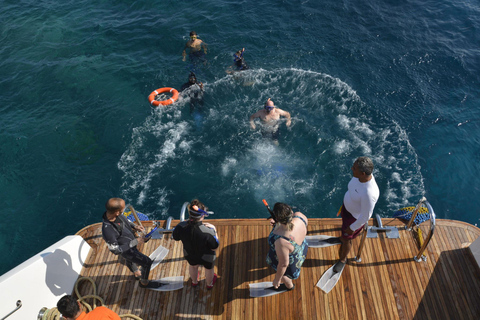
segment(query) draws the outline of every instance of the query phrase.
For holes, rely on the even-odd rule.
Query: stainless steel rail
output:
[[[22,307],[22,303],[21,300],[17,300],[16,304],[16,308],[4,317],[1,319],[0,320],[3,320],[9,317],[10,316]]]
[[[424,242],[416,256],[415,255],[414,260],[417,262],[422,261],[426,261],[426,256],[424,255],[423,254],[425,250],[433,236],[435,230],[436,222],[436,216],[433,209],[428,201],[424,198],[421,201],[423,200],[423,204],[427,207],[428,211],[430,214],[430,229],[428,234]],[[413,214],[411,220],[415,218]]]
[[[430,215],[430,228],[429,232],[420,249],[416,256],[414,256],[415,262],[426,261],[427,257],[423,254],[425,250],[433,236],[435,230],[436,222],[436,216],[434,211],[432,207],[424,196],[418,203],[414,210],[411,218],[405,227],[383,227],[380,218],[377,214],[377,222],[379,225],[379,227],[375,227],[373,226],[369,227],[365,224],[364,230],[358,250],[357,256],[355,258],[355,262],[361,262],[361,254],[365,243],[365,239],[367,236],[368,230],[371,229],[375,231],[387,231],[392,228],[396,228],[399,230],[403,230],[412,231],[412,226],[420,208],[425,205]]]

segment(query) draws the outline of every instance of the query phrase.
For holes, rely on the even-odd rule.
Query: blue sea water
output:
[[[215,214],[215,218],[256,218],[268,216],[261,200],[287,202],[310,217],[335,217],[351,175],[350,167],[357,156],[369,155],[376,165],[375,176],[381,192],[375,213],[390,217],[398,208],[414,204],[425,195],[439,218],[462,220],[476,225],[479,221],[480,120],[480,4],[476,1],[374,1],[370,0],[282,1],[125,1],[119,0],[33,1],[0,0],[0,112],[2,123],[0,134],[0,181],[2,216],[0,227],[0,275],[63,237],[100,220],[107,198],[120,196],[153,219],[177,218],[182,204],[198,196]],[[206,85],[203,106],[191,112],[189,97],[184,97],[169,107],[152,108],[146,98],[158,87],[181,87],[193,66],[180,55],[192,29],[208,44],[207,64],[194,66],[198,79]],[[281,126],[278,147],[249,127],[248,119],[269,98],[293,115],[292,127]],[[243,47],[251,69],[233,77],[224,71],[233,63],[232,54]]]

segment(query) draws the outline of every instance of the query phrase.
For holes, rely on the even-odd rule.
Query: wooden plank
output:
[[[480,299],[480,281],[477,266],[473,265],[464,245],[480,236],[480,229],[465,223],[447,220],[437,220],[436,232],[425,253],[428,258],[427,262],[414,262],[412,258],[417,252],[418,248],[412,236],[407,232],[401,231],[401,239],[386,239],[383,234],[377,239],[368,239],[362,255],[362,263],[349,262],[337,286],[329,294],[325,294],[314,285],[326,269],[338,259],[338,246],[317,249],[311,248],[299,279],[295,280],[296,287],[293,291],[265,298],[249,298],[248,283],[274,280],[273,271],[266,265],[265,258],[268,247],[266,239],[271,229],[266,219],[239,219],[235,220],[208,220],[216,226],[220,237],[216,270],[219,280],[212,291],[207,291],[203,269],[200,286],[193,290],[188,279],[188,265],[183,258],[182,243],[171,240],[171,235],[167,235],[161,240],[152,240],[144,245],[143,252],[150,253],[161,244],[170,250],[165,262],[151,273],[151,278],[156,279],[168,276],[184,275],[185,288],[174,292],[156,292],[139,288],[130,271],[110,254],[103,241],[98,226],[85,228],[80,232],[92,248],[81,275],[89,276],[95,280],[99,289],[99,295],[105,297],[108,307],[119,313],[131,313],[139,315],[145,319],[156,318],[167,319],[186,318],[209,319],[267,319],[290,318],[319,319],[368,319],[455,318],[475,319],[480,313],[480,308],[476,302]],[[339,234],[341,221],[337,219],[310,219],[309,234],[327,234],[335,236]],[[403,225],[396,219],[383,219],[385,225]],[[349,259],[353,259],[360,239],[356,239]],[[81,284],[81,293],[89,293],[88,284]],[[429,228],[422,226],[425,236]]]

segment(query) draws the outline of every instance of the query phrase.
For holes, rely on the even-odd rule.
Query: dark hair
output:
[[[72,318],[76,316],[80,310],[77,300],[70,295],[64,295],[57,303],[57,308],[58,310],[63,316],[68,318]]]
[[[282,224],[287,225],[289,231],[293,230],[293,225],[292,221],[293,217],[293,212],[292,208],[288,205],[284,203],[278,203],[280,202],[274,204],[273,212],[276,218],[276,221]]]
[[[189,218],[189,222],[192,223],[193,223],[202,217],[202,215],[200,214],[196,214],[196,211],[191,208],[196,205],[198,208],[203,210],[206,211],[209,209],[202,203],[197,199],[193,199],[189,205],[188,206]]]
[[[363,156],[358,158],[357,158],[355,162],[356,163],[359,170],[367,175],[371,175],[373,171],[374,167],[372,160],[368,157]]]
[[[196,31],[191,31],[190,33],[190,37],[191,36],[197,35]]]

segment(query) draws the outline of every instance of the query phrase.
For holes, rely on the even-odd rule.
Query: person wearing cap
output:
[[[290,113],[281,109],[276,107],[273,101],[269,98],[265,103],[264,108],[251,115],[249,119],[251,128],[254,130],[256,129],[255,123],[255,119],[258,117],[263,125],[262,129],[262,133],[264,137],[270,137],[276,142],[278,142],[279,130],[279,121],[281,117],[285,117],[287,119],[286,124],[288,128],[291,124],[291,117]]]
[[[189,272],[192,282],[192,287],[197,287],[199,279],[199,266],[205,267],[205,273],[206,277],[207,289],[212,289],[217,279],[217,276],[214,271],[214,263],[216,259],[216,254],[215,250],[219,247],[219,241],[215,226],[209,223],[204,222],[205,217],[214,212],[207,211],[207,207],[196,198],[188,205],[189,219],[178,224],[173,231],[173,239],[177,241],[181,240],[183,245],[185,258],[189,265]]]
[[[186,61],[186,50],[189,49],[189,57],[192,62],[194,62],[197,60],[205,61],[205,54],[207,54],[207,47],[205,43],[200,39],[199,39],[197,34],[195,31],[191,31],[190,34],[190,39],[185,45],[184,49],[182,53],[183,59],[181,60]],[[202,51],[203,48],[203,53]]]

